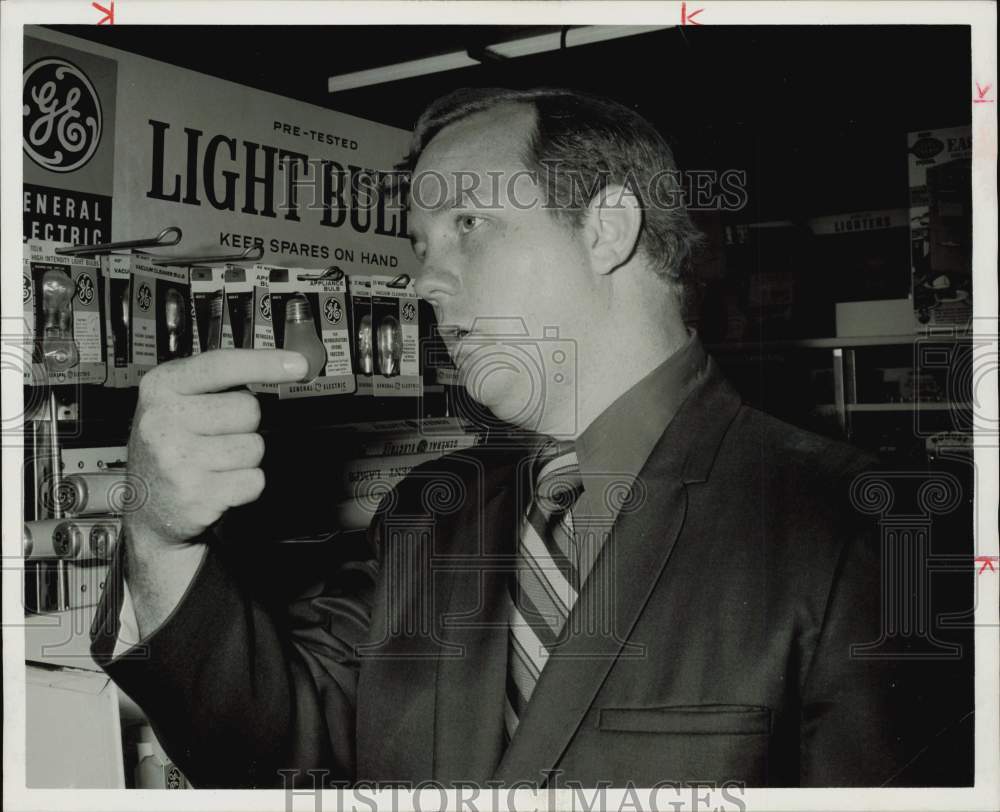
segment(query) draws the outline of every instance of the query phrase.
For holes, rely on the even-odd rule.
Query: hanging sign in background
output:
[[[112,199],[114,180],[117,63],[113,60],[26,36],[24,44],[24,68],[22,102],[24,170],[23,205],[23,238],[76,242],[101,242],[110,239],[112,228]]]
[[[155,235],[168,225],[182,228],[183,243],[162,253],[230,255],[257,244],[263,248],[265,263],[318,268],[337,263],[347,273],[414,272],[403,211],[377,192],[379,174],[392,169],[407,151],[410,133],[40,28],[30,28],[31,53],[26,43],[25,91],[28,95],[29,70],[35,61],[57,55],[79,66],[95,89],[101,108],[101,142],[91,158],[66,174],[76,178],[75,185],[57,184],[58,168],[28,170],[28,165],[52,155],[28,140],[31,126],[38,141],[44,129],[25,119],[25,236],[37,236],[40,198],[34,187],[74,190],[70,213],[64,201],[45,200],[47,223],[73,216],[81,226],[83,212],[91,221],[91,232],[77,234],[80,241],[126,240]],[[73,100],[81,114],[88,94],[66,86],[57,110]],[[48,238],[79,241],[65,231]],[[108,66],[98,73],[103,84],[94,77],[96,63]]]

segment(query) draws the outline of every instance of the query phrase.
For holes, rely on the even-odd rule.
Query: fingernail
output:
[[[296,379],[302,379],[308,372],[308,361],[304,356],[298,353],[289,353],[285,358],[283,362],[284,369],[291,375],[295,375]]]

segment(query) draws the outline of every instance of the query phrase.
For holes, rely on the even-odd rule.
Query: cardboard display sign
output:
[[[177,225],[184,233],[181,253],[188,255],[233,254],[253,245],[263,248],[263,261],[280,266],[322,268],[336,262],[347,273],[414,273],[415,265],[406,229],[406,212],[400,201],[381,192],[382,179],[408,151],[410,132],[213,77],[38,26],[26,27],[25,85],[45,102],[32,103],[25,119],[25,235],[85,242],[138,239]],[[56,142],[60,127],[46,127],[47,117],[80,122],[86,130],[85,149],[73,152]]]
[[[371,276],[374,369],[372,378],[373,394],[377,397],[393,397],[418,396],[422,394],[422,381],[419,365],[419,309],[413,281],[409,279],[405,286],[400,286],[395,277]]]
[[[227,312],[225,297],[225,269],[221,267],[195,267],[190,270],[192,295],[193,321],[193,331],[192,354],[196,354],[222,348]]]
[[[304,382],[279,385],[278,393],[281,400],[335,394],[351,394],[356,389],[351,359],[351,340],[347,303],[347,281],[345,276],[294,268],[270,268],[271,313],[276,347],[301,352],[310,362],[310,378]]]
[[[187,268],[156,265],[146,258],[135,256],[132,263],[131,336],[131,352],[132,374],[136,383],[151,369],[161,363],[192,354],[192,329],[189,272]]]
[[[93,259],[60,255],[55,250],[65,244],[43,241],[29,241],[24,245],[23,312],[29,335],[33,335],[46,380],[37,382],[34,377],[43,370],[36,365],[25,367],[26,383],[74,384],[103,383],[106,377],[105,346],[102,330],[100,306],[101,296],[99,262]]]
[[[256,265],[251,269],[229,264],[224,271],[225,287],[225,316],[222,328],[222,346],[246,349],[275,349],[275,344],[270,305],[269,278],[269,266]],[[252,392],[265,393],[277,393],[277,384],[252,383],[247,386]]]

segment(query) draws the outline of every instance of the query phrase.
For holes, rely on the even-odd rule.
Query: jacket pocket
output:
[[[770,709],[761,706],[727,705],[692,705],[642,708],[602,708],[599,715],[599,729],[611,731],[685,734],[766,734],[770,732]]]

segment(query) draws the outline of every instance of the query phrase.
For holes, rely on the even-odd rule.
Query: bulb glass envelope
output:
[[[292,399],[337,394],[350,394],[356,391],[356,381],[352,369],[351,322],[347,297],[347,279],[341,274],[326,274],[313,269],[267,266],[271,318],[274,328],[275,347],[301,352],[310,364],[305,381],[275,386],[280,399]]]
[[[27,334],[35,343],[36,362],[25,366],[24,383],[34,385],[103,384],[107,373],[106,351],[101,329],[101,289],[100,263],[95,259],[60,255],[56,251],[66,244],[49,241],[28,240],[23,248],[23,312]]]

